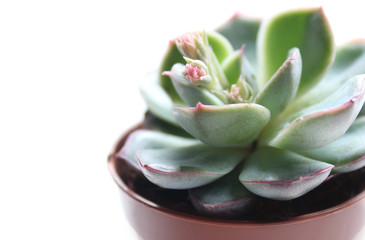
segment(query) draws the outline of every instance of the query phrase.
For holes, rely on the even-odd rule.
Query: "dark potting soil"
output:
[[[251,210],[246,214],[234,219],[235,220],[263,221],[273,221],[286,220],[298,216],[330,208],[346,201],[357,195],[365,189],[365,167],[356,171],[349,173],[335,175],[315,189],[300,197],[289,201],[278,201],[258,197]],[[177,190],[165,189],[157,186],[148,181],[141,172],[137,170],[123,159],[116,158],[116,164],[117,172],[127,186],[132,190],[150,201],[155,203],[168,209],[186,214],[198,216],[208,217],[198,212],[191,203],[188,190]],[[124,144],[126,136],[116,145],[116,152],[118,152]],[[215,219],[218,217],[210,217]]]

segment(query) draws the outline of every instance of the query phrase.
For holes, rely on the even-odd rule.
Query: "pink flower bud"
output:
[[[196,44],[196,41],[202,41],[201,36],[197,33],[187,33],[183,35],[176,39],[176,44],[178,48],[183,55],[188,57],[190,58],[197,59],[199,54],[199,52],[198,48]]]
[[[193,85],[197,86],[200,85],[201,81],[202,81],[202,77],[206,76],[207,75],[204,69],[200,68],[197,66],[191,64],[187,64],[185,67],[186,75],[185,74],[186,79],[190,81]]]

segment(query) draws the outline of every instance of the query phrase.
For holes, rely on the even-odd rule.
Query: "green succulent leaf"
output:
[[[258,92],[258,87],[255,74],[250,62],[248,60],[244,54],[245,50],[245,47],[243,47],[239,50],[238,50],[229,56],[223,61],[222,66],[223,71],[230,85],[235,84],[236,84],[240,76],[243,76],[246,81],[248,82],[255,93]]]
[[[213,51],[217,58],[220,63],[230,55],[234,52],[233,48],[230,42],[223,36],[217,32],[212,31],[207,33],[209,45],[212,47]]]
[[[262,20],[259,19],[247,17],[237,14],[232,17],[229,21],[217,29],[217,31],[228,39],[231,43],[234,49],[239,50],[244,44],[246,47],[245,53],[250,63],[255,67],[256,65],[256,42],[257,34]]]
[[[365,106],[364,104],[358,116],[359,117],[365,116]]]
[[[349,129],[342,137],[331,143],[323,147],[311,150],[299,152],[301,154],[311,158],[329,163],[335,165],[333,171],[338,172],[348,172],[353,171],[365,166],[365,134],[364,136],[365,128],[365,117],[361,117],[356,120]]]
[[[150,112],[146,112],[144,119],[142,128],[151,130],[158,131],[165,133],[182,137],[192,138],[193,137],[178,125],[174,125],[167,122],[155,116],[155,115]]]
[[[336,89],[332,85],[338,85],[342,84],[350,78],[356,75],[365,73],[365,67],[364,63],[365,59],[365,40],[358,40],[360,41],[355,41],[347,43],[339,47],[337,51],[335,60],[333,64],[326,75],[323,81],[328,84],[331,84],[332,89],[331,93]]]
[[[253,142],[263,128],[268,122],[270,118],[270,113],[268,109],[260,105],[252,103],[234,104],[219,106],[208,106],[198,103],[195,108],[180,107],[176,106],[172,109],[173,114],[177,122],[189,133],[196,138],[209,145],[227,147],[229,146],[234,147],[246,146]]]
[[[169,96],[165,91],[158,83],[158,76],[152,75],[146,80],[150,80],[144,83],[140,86],[140,90],[141,94],[145,101],[147,105],[149,110],[156,116],[174,125],[178,125],[172,115],[171,111],[173,103]]]
[[[169,44],[168,48],[162,61],[159,72],[159,83],[166,92],[173,102],[179,104],[183,103],[183,102],[176,91],[172,83],[171,79],[167,76],[162,75],[163,72],[168,71],[171,69],[174,64],[178,63],[185,64],[185,59],[184,61],[183,57],[179,51],[174,40],[171,40]]]
[[[309,92],[297,99],[295,101],[290,110],[292,112],[296,111],[305,107],[312,105],[321,101],[322,99],[336,91],[339,87],[351,78],[356,75],[365,73],[365,40],[361,41],[356,41],[345,44],[337,49],[335,61],[325,76],[323,80],[320,81],[318,85],[310,90]]]
[[[289,117],[279,125],[271,133],[265,132],[266,137],[271,135],[273,138],[268,144],[272,146],[294,150],[301,150],[321,147],[334,141],[340,137],[346,132],[353,122],[362,108],[365,98],[365,75],[359,75],[346,82],[342,87],[321,102]]]
[[[250,210],[252,206],[255,202],[256,197],[242,185],[238,178],[240,173],[239,169],[237,169],[210,184],[197,188],[192,189],[189,191],[191,200],[196,209],[204,214],[209,215],[224,217],[234,217],[241,216]]]
[[[126,160],[133,166],[138,169],[140,169],[136,155],[137,151],[141,150],[150,149],[163,149],[179,147],[195,145],[200,143],[199,141],[194,139],[181,137],[176,136],[160,132],[149,130],[142,129],[133,132],[128,138],[122,149],[118,152],[117,156]]]
[[[241,75],[245,77],[244,78],[250,85],[255,94],[259,91],[259,88],[255,73],[255,72],[252,65],[249,61],[245,56],[243,56],[241,70]]]
[[[271,119],[273,119],[289,105],[295,97],[296,95],[300,80],[302,68],[302,63],[300,54],[299,49],[295,48],[290,51],[289,57],[272,77],[266,84],[255,100],[256,103],[264,106],[270,110],[271,115]]]
[[[260,72],[260,80],[262,86],[275,73],[285,59],[288,51],[294,47],[299,48],[302,55],[303,67],[301,81],[299,86],[298,95],[308,90],[320,80],[332,62],[334,57],[334,44],[330,28],[326,18],[321,8],[318,9],[314,8],[312,9],[298,10],[286,12],[271,19],[263,24],[258,35],[258,53]]]
[[[142,168],[143,174],[153,183],[164,188],[183,189],[187,189],[201,186],[209,183],[225,175],[234,169],[235,166],[248,154],[244,149],[221,148],[215,148],[201,144],[192,146],[175,148],[142,150],[137,153],[137,157]]]
[[[266,198],[278,200],[290,200],[301,196],[318,186],[327,178],[331,171],[333,165],[311,159],[289,151],[270,147],[262,147],[249,156],[239,177],[239,179],[246,188],[255,194]]]
[[[230,85],[235,84],[239,78],[239,77],[241,73],[242,60],[243,56],[243,48],[240,50],[238,50],[236,51],[225,59],[222,63],[222,68],[225,75]]]
[[[187,80],[183,73],[185,70],[185,66],[181,64],[175,64],[172,68],[170,72],[165,72],[164,74],[169,76],[171,79],[175,88],[179,95],[184,101],[187,105],[191,106],[195,106],[198,102],[202,102],[203,104],[212,105],[223,105],[223,102],[209,91],[207,89],[194,86],[191,82]]]

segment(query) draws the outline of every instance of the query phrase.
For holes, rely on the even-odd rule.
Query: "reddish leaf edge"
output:
[[[344,169],[350,167],[354,165],[356,165],[361,162],[364,161],[365,161],[365,155],[363,155],[363,156],[352,162],[338,167],[335,167],[333,170],[337,171],[338,170]]]
[[[293,180],[285,181],[263,181],[259,180],[245,181],[241,181],[242,183],[259,184],[291,184],[307,179],[326,173],[334,168],[334,166],[333,165],[318,171],[312,174],[304,176],[299,177]]]
[[[321,115],[334,113],[343,111],[353,106],[358,99],[364,94],[365,90],[365,83],[359,94],[352,98],[348,101],[341,105],[336,107],[324,110],[310,114],[302,118],[300,118],[291,123],[280,131],[275,138],[270,141],[270,143],[275,143],[277,139],[281,139],[279,138],[284,134],[291,128],[299,124],[304,121],[314,118]]]
[[[178,171],[170,172],[157,169],[145,164],[140,160],[140,155],[139,157],[140,152],[137,152],[136,154],[139,165],[143,168],[149,171],[162,174],[171,175],[179,175],[184,174],[189,175],[196,175],[213,176],[221,176],[225,174],[212,173],[204,172],[188,172]]]

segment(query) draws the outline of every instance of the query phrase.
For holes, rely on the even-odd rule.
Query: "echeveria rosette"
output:
[[[226,216],[236,216],[248,211],[258,196],[278,200],[289,200],[299,197],[318,186],[332,173],[350,172],[365,166],[365,117],[358,117],[365,99],[365,72],[365,41],[352,42],[335,49],[331,29],[321,8],[285,12],[265,21],[236,15],[215,32],[197,32],[184,35],[171,42],[161,65],[160,72],[140,88],[152,114],[160,119],[159,130],[139,130],[131,134],[119,155],[129,161],[152,182],[164,188],[179,189],[190,189],[191,200],[198,210],[207,214]],[[186,131],[188,136],[181,136],[181,131],[175,131],[179,127]],[[174,125],[163,129],[162,125]]]

